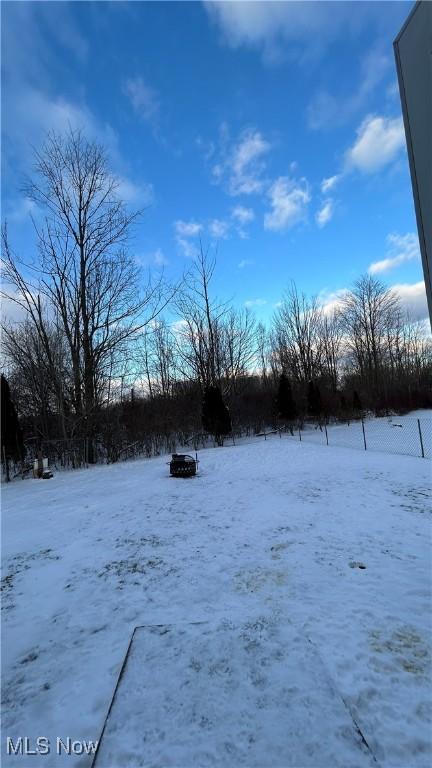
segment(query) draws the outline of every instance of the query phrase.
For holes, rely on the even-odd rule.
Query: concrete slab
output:
[[[134,632],[93,764],[97,768],[135,768],[139,766],[190,768],[201,766],[296,768],[359,768],[377,766],[376,761],[333,684],[319,656],[307,638],[291,625],[263,618],[236,627],[230,622],[137,627]]]

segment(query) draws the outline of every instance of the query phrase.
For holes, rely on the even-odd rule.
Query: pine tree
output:
[[[297,415],[297,409],[294,401],[290,382],[286,375],[282,374],[280,377],[278,391],[276,401],[278,417],[288,422],[294,421]]]
[[[223,445],[223,436],[231,433],[232,427],[229,411],[223,400],[220,388],[215,386],[210,386],[205,389],[202,408],[202,424],[205,431],[213,435],[218,445]]]
[[[353,393],[352,405],[354,413],[358,414],[363,410],[361,401],[358,392],[355,390]]]
[[[11,398],[9,385],[5,377],[1,374],[1,458],[5,466],[6,479],[9,480],[9,460],[13,459],[17,461],[23,459],[24,451],[22,432],[20,428],[16,411],[14,404]]]

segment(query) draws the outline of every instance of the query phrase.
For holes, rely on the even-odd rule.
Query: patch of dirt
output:
[[[108,580],[114,577],[117,579],[117,588],[122,589],[131,584],[138,585],[142,583],[142,577],[146,577],[146,581],[176,572],[176,568],[168,566],[162,558],[157,557],[140,559],[136,554],[127,559],[117,560],[106,563],[104,567],[97,573],[97,577]]]
[[[47,548],[31,554],[25,553],[19,554],[9,559],[3,566],[3,570],[9,570],[9,573],[1,579],[0,590],[2,597],[2,610],[9,610],[14,607],[13,594],[17,578],[21,573],[30,569],[33,562],[40,560],[59,560],[60,556],[54,554],[52,548]]]
[[[163,563],[163,560],[159,558],[155,558],[150,560],[137,561],[132,559],[121,560],[117,561],[112,561],[106,564],[101,571],[98,572],[98,577],[108,577],[112,575],[119,577],[123,577],[128,575],[141,574],[146,574],[149,569],[160,567]]]
[[[260,568],[252,570],[246,570],[240,571],[235,574],[235,590],[244,593],[253,593],[261,590],[268,586],[281,586],[287,583],[287,574],[283,571],[277,571]]]
[[[391,489],[401,502],[400,504],[394,505],[408,512],[411,512],[423,514],[432,511],[431,499],[432,495],[432,488],[408,488],[404,487],[395,488]]]
[[[416,629],[408,626],[403,626],[386,637],[382,631],[376,630],[369,633],[371,649],[380,654],[389,653],[396,664],[408,673],[415,675],[430,675],[431,661],[430,653],[425,641],[417,631]]]
[[[116,539],[116,548],[127,547],[131,546],[140,547],[150,547],[154,548],[162,546],[164,544],[158,536],[154,535],[151,535],[147,537],[140,537],[134,538],[130,537],[122,538],[120,537]]]

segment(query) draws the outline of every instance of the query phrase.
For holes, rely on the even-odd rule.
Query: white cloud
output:
[[[249,208],[240,205],[233,208],[231,214],[232,218],[239,222],[242,225],[246,224],[254,220],[255,216],[253,209]]]
[[[233,175],[232,182],[234,194],[243,193],[249,194],[261,190],[261,183],[257,178],[260,168],[256,161],[269,151],[270,147],[269,143],[265,141],[259,131],[253,131],[245,133],[235,148],[232,157],[232,165]]]
[[[179,237],[192,237],[196,236],[201,232],[203,228],[202,224],[192,221],[186,222],[181,220],[177,220],[174,225],[176,233]]]
[[[0,314],[2,322],[13,325],[17,323],[21,323],[28,319],[28,314],[24,307],[19,304],[13,299],[22,300],[23,294],[17,291],[11,289],[8,295],[2,296],[0,307]],[[5,291],[4,286],[3,289]]]
[[[225,239],[228,237],[228,233],[230,225],[227,221],[216,219],[212,219],[209,224],[208,227],[211,237],[215,239]]]
[[[322,290],[317,297],[318,304],[326,315],[332,315],[336,311],[342,308],[344,299],[348,293],[348,289],[343,288],[332,291]]]
[[[379,274],[387,272],[395,268],[408,261],[420,259],[420,252],[418,238],[416,233],[408,233],[404,235],[395,233],[387,235],[387,241],[389,254],[385,259],[374,262],[369,266],[368,271],[371,275]]]
[[[307,210],[307,206],[311,199],[307,182],[303,179],[299,181],[293,180],[286,177],[279,177],[269,189],[268,194],[271,204],[271,212],[266,213],[264,217],[264,228],[268,230],[281,231],[288,229],[305,218]]]
[[[413,284],[396,284],[389,287],[399,299],[403,309],[409,313],[411,319],[416,320],[422,320],[428,317],[428,308],[424,280]],[[318,304],[323,310],[325,314],[330,315],[335,311],[342,308],[344,299],[349,291],[346,287],[332,291],[322,290],[318,296]]]
[[[390,287],[398,297],[402,305],[403,309],[405,309],[413,320],[422,320],[429,317],[424,280],[413,284],[396,284]]]
[[[174,227],[176,235],[176,241],[184,256],[188,258],[193,258],[198,254],[198,249],[195,243],[191,241],[201,233],[203,229],[203,225],[192,220],[188,222],[181,220],[174,221]]]
[[[363,173],[369,174],[380,170],[395,160],[399,153],[405,146],[405,137],[402,118],[391,118],[371,115],[365,118],[356,131],[357,137],[352,146],[345,152],[343,168],[340,173],[323,179],[321,183],[321,190],[324,195],[334,188],[346,174],[352,171],[357,170]]]
[[[169,260],[165,256],[161,248],[158,248],[154,251],[149,253],[143,254],[138,254],[135,256],[135,260],[138,265],[142,267],[147,267],[154,266],[158,268],[162,268],[169,264]]]
[[[241,239],[248,239],[248,233],[244,226],[250,223],[255,219],[255,214],[252,208],[247,208],[243,206],[239,205],[234,207],[231,213],[231,217],[235,223],[237,233]]]
[[[251,299],[244,302],[244,306],[248,308],[250,308],[259,306],[263,306],[268,303],[265,299],[261,298],[257,298],[255,299]]]
[[[124,92],[128,97],[136,113],[143,119],[148,122],[152,122],[158,115],[160,106],[156,91],[146,84],[142,77],[128,79],[124,85]]]
[[[188,258],[194,258],[198,253],[198,249],[196,245],[188,240],[184,238],[177,238],[177,243],[184,255]]]
[[[330,14],[328,4],[320,2],[251,2],[246,0],[234,2],[220,2],[216,0],[207,0],[205,6],[210,16],[221,29],[225,42],[232,47],[245,46],[261,49],[266,59],[271,62],[280,61],[285,53],[303,60],[321,55],[328,45],[343,34],[344,39],[354,36],[374,19],[380,26],[391,26],[391,14],[386,20],[375,3],[359,3],[354,14],[350,3],[335,3]],[[291,42],[301,45],[286,45]]]
[[[357,131],[357,138],[353,145],[347,152],[345,157],[347,169],[356,169],[364,173],[372,173],[379,170],[394,160],[399,152],[405,145],[405,137],[402,117],[386,118],[378,116],[369,116],[362,123]]]
[[[334,203],[332,199],[326,199],[323,203],[320,209],[316,214],[316,222],[320,228],[324,227],[331,219],[334,213]]]
[[[238,267],[240,269],[242,269],[253,264],[254,262],[253,260],[245,259],[244,259],[239,262]]]
[[[340,174],[336,174],[336,175],[326,178],[323,179],[321,183],[321,192],[324,194],[328,192],[334,188],[339,181],[341,177]]]
[[[170,326],[172,330],[175,335],[180,335],[185,332],[186,332],[188,328],[188,324],[186,320],[184,319],[179,319],[181,320],[174,321]]]
[[[152,203],[154,199],[154,192],[152,184],[136,184],[130,179],[121,176],[118,180],[118,184],[116,193],[120,199],[129,204],[146,206]]]
[[[250,128],[243,130],[236,142],[230,143],[227,125],[222,125],[221,130],[221,149],[219,158],[212,168],[212,174],[216,183],[226,182],[227,190],[231,196],[237,196],[243,194],[248,195],[261,192],[265,183],[262,177],[265,167],[264,156],[271,150],[271,145],[258,130]]]

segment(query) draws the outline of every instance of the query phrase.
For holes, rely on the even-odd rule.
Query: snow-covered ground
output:
[[[289,766],[363,766],[353,735],[356,723],[370,748],[372,764],[410,768],[429,765],[432,758],[431,629],[430,464],[422,459],[316,445],[284,438],[202,451],[199,476],[188,480],[169,478],[165,457],[55,475],[50,481],[27,480],[2,488],[3,564],[2,583],[3,765],[89,767],[92,758],[81,756],[5,757],[6,737],[23,736],[86,740],[98,739],[134,626],[171,624],[176,628],[203,621],[212,628],[198,658],[192,660],[188,633],[177,632],[175,655],[214,673],[205,679],[210,699],[214,678],[232,673],[234,686],[256,669],[247,691],[274,705],[273,736],[283,743],[288,723],[318,704],[311,682],[320,671],[316,689],[322,691],[322,718],[331,739],[340,739],[339,763],[326,757],[321,734],[307,727]],[[224,630],[257,649],[261,670],[246,662],[243,651],[219,664]],[[171,690],[171,702],[189,701],[194,692],[179,691],[167,668],[166,680],[155,653],[153,659],[160,686]],[[224,766],[245,765],[246,733],[242,745],[238,728],[236,744],[228,743]],[[336,712],[335,695],[352,728],[349,734]],[[168,718],[152,736],[156,743],[164,728],[169,745],[170,723]],[[256,707],[256,722],[247,724],[262,734],[261,709]],[[328,680],[326,703],[323,675]],[[256,765],[249,745],[250,765]]]

